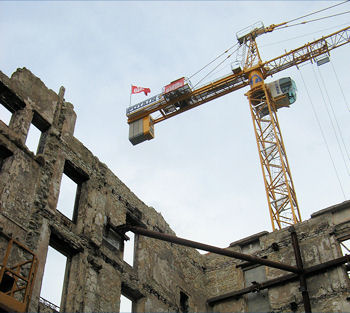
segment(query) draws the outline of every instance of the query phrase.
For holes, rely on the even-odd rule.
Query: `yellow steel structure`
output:
[[[37,257],[33,252],[16,240],[0,232],[0,250],[3,255],[0,261],[0,312],[27,312],[28,310],[38,265],[38,261]]]
[[[263,175],[269,210],[273,229],[281,229],[283,226],[292,225],[301,221],[300,213],[294,188],[286,153],[276,113],[277,112],[276,103],[272,100],[264,83],[261,83],[257,86],[255,86],[246,94],[249,100],[251,112]],[[267,108],[268,114],[264,113]]]
[[[250,32],[242,38],[248,47],[248,51],[245,62],[244,71],[249,73],[248,76],[251,89],[246,94],[249,100],[250,108],[259,155],[263,176],[269,211],[273,230],[278,229],[301,222],[301,217],[290,169],[277,116],[278,105],[272,98],[269,93],[265,82],[262,67],[258,65],[262,63],[255,39],[258,34],[255,32]]]
[[[268,27],[259,26],[254,28],[237,38],[240,44],[245,46],[247,52],[243,68],[237,68],[231,74],[193,90],[189,88],[178,96],[166,97],[162,94],[158,95],[155,100],[127,114],[129,124],[159,111],[159,116],[153,119],[153,124],[157,123],[217,98],[249,85],[251,89],[246,93],[250,106],[263,174],[269,209],[273,230],[300,222],[301,218],[290,170],[276,112],[281,107],[271,96],[264,82],[266,78],[293,66],[309,61],[314,62],[318,56],[328,55],[331,50],[344,45],[350,43],[350,26],[311,42],[266,62],[261,60],[257,44],[255,40],[257,36],[271,31],[285,23],[277,25],[272,25]]]

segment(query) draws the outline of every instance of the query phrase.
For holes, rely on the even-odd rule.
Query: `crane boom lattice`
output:
[[[285,149],[276,113],[276,105],[269,95],[265,83],[252,89],[246,94],[250,103],[250,107],[259,154],[269,209],[273,229],[280,229],[286,226],[292,225],[301,221],[300,213]]]

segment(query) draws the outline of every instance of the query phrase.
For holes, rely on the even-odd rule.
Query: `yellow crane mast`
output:
[[[246,94],[250,107],[263,175],[273,231],[302,221],[281,132],[277,117],[278,108],[287,107],[296,101],[296,89],[293,80],[287,77],[268,84],[263,81],[267,78],[292,66],[296,66],[307,61],[316,62],[327,59],[330,51],[345,44],[350,43],[350,26],[316,40],[268,61],[264,63],[261,59],[256,41],[257,36],[272,31],[285,23],[264,27],[262,23],[258,23],[236,34],[238,42],[245,47],[246,53],[243,66],[232,69],[232,73],[196,89],[192,89],[190,81],[183,77],[170,83],[164,87],[162,93],[127,108],[126,114],[128,118],[129,128],[129,139],[134,145],[154,138],[154,125],[169,118],[249,85],[250,89]],[[159,113],[156,118],[152,118],[152,113]]]

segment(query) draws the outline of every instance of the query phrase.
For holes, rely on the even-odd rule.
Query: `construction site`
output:
[[[291,106],[296,100],[297,91],[294,80],[288,76],[264,82],[275,74],[308,62],[320,66],[328,62],[332,50],[350,43],[350,26],[344,27],[269,60],[262,60],[256,38],[286,26],[287,22],[266,27],[259,22],[237,33],[237,45],[244,50],[242,62],[232,66],[228,74],[196,88],[187,77],[181,77],[165,85],[159,94],[127,107],[126,112],[130,144],[137,145],[154,138],[156,124],[245,87],[245,99],[249,104],[267,200],[267,210],[273,230],[259,232],[232,242],[227,238],[227,247],[223,248],[177,236],[162,214],[144,202],[105,164],[73,135],[78,118],[73,105],[66,100],[63,86],[56,92],[48,88],[42,80],[25,67],[18,68],[10,77],[0,71],[0,107],[10,115],[8,122],[0,115],[0,312],[122,312],[121,298],[126,297],[131,303],[130,312],[350,312],[350,200],[319,208],[309,219],[302,219],[285,147],[277,117],[277,111]],[[49,249],[53,249],[66,258],[60,303],[53,304],[42,296],[44,275]],[[57,205],[64,191],[61,187],[65,178],[73,183],[74,202],[69,209]],[[27,143],[30,127],[34,127],[41,133],[34,151]],[[125,247],[131,240],[133,259],[131,263],[125,259]],[[131,93],[150,93],[148,88],[132,86]]]

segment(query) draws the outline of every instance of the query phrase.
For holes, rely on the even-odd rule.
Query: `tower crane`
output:
[[[272,31],[285,23],[265,27],[259,22],[237,33],[238,43],[246,49],[243,65],[232,69],[232,73],[225,76],[196,89],[192,88],[190,81],[184,77],[178,79],[163,87],[162,93],[127,108],[126,114],[128,119],[129,129],[129,140],[134,145],[154,138],[154,125],[167,119],[249,85],[251,89],[245,94],[249,100],[250,108],[263,176],[272,226],[273,230],[278,229],[301,222],[301,217],[290,169],[276,112],[283,107],[289,107],[296,99],[296,88],[293,80],[289,76],[270,83],[263,82],[266,78],[293,66],[297,66],[305,62],[326,62],[330,51],[346,44],[350,43],[350,26],[313,41],[265,62],[261,60],[256,38],[261,35]],[[151,113],[159,113],[157,118],[152,118]]]

